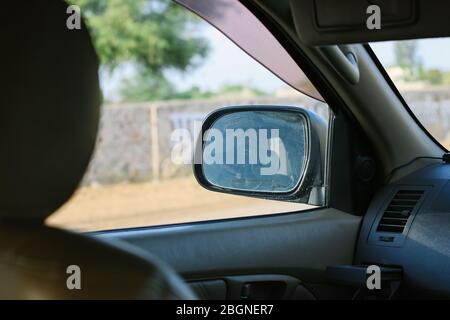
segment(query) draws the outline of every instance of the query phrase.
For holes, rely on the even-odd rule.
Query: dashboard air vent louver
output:
[[[409,218],[415,207],[423,195],[425,190],[399,190],[395,195],[386,209],[378,225],[377,232],[385,232],[402,233],[407,223]]]

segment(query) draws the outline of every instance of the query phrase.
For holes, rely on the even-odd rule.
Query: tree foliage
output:
[[[416,80],[422,71],[422,62],[418,52],[418,44],[416,40],[408,40],[406,41],[399,41],[395,42],[394,51],[395,56],[396,64],[403,69],[406,73],[406,79],[404,80],[411,81]]]
[[[424,67],[422,59],[419,53],[418,40],[409,40],[407,41],[396,41],[394,48],[394,52],[397,65],[405,71],[404,80],[413,82],[417,81],[431,85],[440,85],[444,84],[448,85],[450,82],[450,73],[442,70],[434,68],[428,69]]]
[[[137,78],[127,82],[127,86],[123,89],[128,99],[142,98],[143,92],[147,91],[146,96],[166,94],[168,90],[175,90],[165,76],[164,71],[171,69],[185,71],[190,67],[195,67],[197,58],[206,56],[208,49],[206,41],[200,36],[196,35],[195,28],[200,20],[172,1],[164,0],[71,0],[72,4],[79,5],[94,38],[95,46],[103,67],[110,71],[114,71],[119,66],[124,63],[132,63],[136,70]]]
[[[417,41],[413,40],[409,40],[407,41],[399,41],[395,42],[395,57],[397,65],[403,68],[411,68],[420,64],[420,59],[418,53],[418,48]]]

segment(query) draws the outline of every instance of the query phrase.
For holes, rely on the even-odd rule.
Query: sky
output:
[[[168,72],[167,76],[175,85],[180,91],[196,86],[204,90],[216,90],[227,84],[242,84],[268,92],[273,92],[285,86],[285,84],[264,67],[257,62],[238,47],[220,32],[206,22],[202,22],[200,32],[202,36],[206,38],[210,45],[210,51],[206,58],[200,63],[198,67],[184,73],[176,72]],[[108,74],[101,75],[103,91],[108,100],[118,100],[117,92],[123,76],[132,75],[132,71],[130,66],[124,66],[112,76]]]
[[[209,54],[200,67],[193,71],[180,76],[174,74],[170,76],[178,85],[178,89],[187,89],[195,85],[205,90],[214,90],[218,89],[225,84],[232,84],[241,83],[267,91],[274,91],[281,87],[284,83],[239,48],[215,28],[206,23],[202,26],[203,32],[203,36],[208,39],[211,49]]]
[[[176,72],[167,72],[168,77],[180,91],[196,86],[203,90],[216,90],[227,84],[240,84],[250,86],[269,93],[273,92],[285,86],[283,82],[245,53],[221,33],[206,22],[201,22],[200,33],[210,43],[210,51],[207,57],[202,61],[198,67],[184,73]],[[425,68],[435,68],[446,71],[450,71],[450,38],[437,38],[431,39],[419,40],[419,53],[422,57]],[[112,76],[107,74],[101,76],[104,93],[107,99],[114,101],[119,99],[118,92],[123,76],[129,76],[133,74],[132,69],[128,66],[124,66]],[[393,42],[380,42],[370,44],[385,67],[394,64]]]
[[[419,54],[422,58],[425,68],[434,68],[446,71],[450,71],[450,38],[435,38],[431,39],[423,39],[419,40]],[[394,64],[394,52],[393,47],[394,41],[389,42],[379,42],[370,44],[372,48],[384,66],[389,66]]]

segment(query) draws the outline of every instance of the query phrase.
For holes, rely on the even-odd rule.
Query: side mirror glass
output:
[[[194,169],[197,179],[204,187],[216,191],[282,200],[293,200],[297,197],[301,197],[305,190],[305,182],[313,185],[314,178],[321,169],[320,139],[315,132],[318,122],[323,130],[322,135],[326,132],[324,120],[321,124],[319,116],[309,111],[295,107],[263,106],[242,106],[219,109],[207,117],[203,125],[201,139],[198,140]]]

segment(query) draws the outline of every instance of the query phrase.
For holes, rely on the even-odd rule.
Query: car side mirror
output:
[[[301,202],[317,205],[323,204],[325,195],[323,189],[324,166],[327,125],[324,119],[314,112],[298,107],[276,106],[234,106],[219,109],[208,115],[202,126],[201,134],[197,141],[194,159],[194,173],[199,184],[209,190],[268,199]]]

